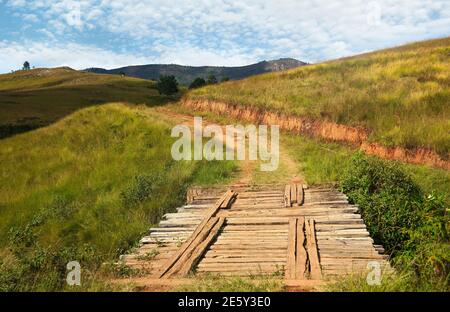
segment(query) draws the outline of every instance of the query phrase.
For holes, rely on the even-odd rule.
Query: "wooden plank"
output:
[[[182,276],[186,276],[194,267],[198,262],[202,256],[206,253],[206,251],[209,246],[217,236],[220,230],[225,223],[225,218],[221,217],[211,230],[206,238],[198,245],[190,256],[181,267],[178,273]]]
[[[243,237],[239,237],[241,238],[231,238],[227,239],[219,238],[216,242],[215,244],[218,245],[225,244],[229,245],[236,244],[242,244],[253,245],[251,244],[259,245],[263,244],[278,245],[282,246],[286,245],[287,247],[287,243],[279,239],[265,239],[249,238],[247,239]]]
[[[302,206],[304,203],[304,193],[303,186],[299,184],[298,186],[297,184],[297,202],[299,206]]]
[[[190,204],[194,202],[195,198],[199,193],[199,191],[197,189],[189,188],[187,192],[187,204]]]
[[[285,190],[285,207],[291,207],[291,187],[290,185],[286,185]]]
[[[237,225],[263,225],[261,224],[270,225],[275,225],[286,224],[288,223],[288,219],[287,217],[283,218],[271,217],[267,218],[261,217],[263,218],[250,218],[230,217],[227,222],[228,224]]]
[[[347,200],[323,200],[325,201],[319,200],[321,201],[311,201],[307,204],[305,204],[305,206],[316,205],[347,205],[349,204]]]
[[[285,261],[287,260],[286,253],[274,254],[269,252],[263,253],[251,253],[243,251],[238,253],[234,253],[232,252],[228,253],[224,252],[220,253],[216,253],[208,251],[202,259],[201,262],[216,261],[224,260],[222,261],[239,259],[243,261],[251,260],[264,261],[270,261],[274,260]]]
[[[198,270],[207,271],[214,271],[218,272],[225,271],[244,271],[253,270],[257,271],[266,269],[271,270],[275,270],[284,268],[284,262],[274,263],[225,263],[209,264],[201,262],[198,266]]]
[[[222,232],[220,239],[226,238],[239,239],[245,239],[247,238],[256,239],[277,238],[275,239],[286,238],[288,234],[287,231],[283,231],[279,230],[280,231],[267,231],[269,232],[257,231],[253,232],[247,231],[232,231]]]
[[[232,209],[228,212],[223,211],[227,216],[232,217],[258,217],[265,216],[286,217],[309,216],[329,215],[333,215],[352,214],[357,212],[357,208],[328,208],[306,209],[300,209],[296,208],[288,209],[272,209],[260,209],[242,210],[238,210]]]
[[[185,264],[189,263],[189,260],[191,256],[197,248],[208,236],[210,232],[215,226],[219,222],[219,218],[212,217],[202,230],[196,237],[192,242],[189,247],[185,250],[173,265],[167,271],[163,276],[163,277],[167,278],[179,273],[182,268],[184,268]]]
[[[224,193],[218,201],[209,209],[204,218],[194,231],[190,238],[185,241],[180,248],[167,262],[163,267],[163,268],[159,273],[158,271],[157,277],[161,278],[172,268],[188,249],[190,248],[197,237],[204,229],[205,227],[211,220],[210,220],[224,204],[227,199],[226,206],[230,203],[228,202],[237,194],[229,189],[228,191]]]
[[[288,238],[287,259],[285,277],[287,279],[294,279],[295,277],[296,256],[297,232],[297,225],[298,219],[296,218],[290,218],[289,221],[289,234]]]
[[[315,229],[315,223],[314,219],[308,219],[306,223],[307,243],[307,249],[308,257],[310,265],[310,273],[312,279],[321,279],[322,277],[319,258],[316,240]]]
[[[297,228],[296,233],[297,237],[296,248],[296,257],[295,274],[295,278],[302,280],[307,278],[307,252],[304,246],[305,242],[305,236],[304,232],[305,224],[305,219],[302,217],[297,219]]]
[[[348,252],[328,251],[320,250],[320,259],[322,264],[322,259],[328,258],[347,259],[347,258],[364,259],[373,258],[382,259],[382,256],[380,255],[367,250]]]
[[[297,200],[297,184],[291,184],[291,206],[297,206],[298,201]]]
[[[282,249],[286,250],[287,245],[283,245],[263,245],[257,246],[258,250],[267,250]],[[253,247],[257,247],[253,244],[249,244],[247,245],[241,244],[237,245],[233,245],[231,249],[238,250],[248,250],[252,248]],[[230,250],[230,245],[226,245],[214,244],[209,248],[212,250]]]
[[[258,236],[250,235],[246,237],[242,237],[246,235],[244,234],[243,234],[239,236],[229,236],[225,237],[221,236],[216,240],[227,243],[225,242],[241,241],[239,242],[249,242],[257,244],[260,244],[268,242],[274,242],[274,243],[278,242],[286,244],[286,242],[288,235],[283,235],[273,236]]]
[[[286,225],[274,225],[270,227],[269,228],[263,225],[230,225],[227,221],[227,226],[225,227],[223,231],[224,233],[228,232],[239,231],[263,231],[267,232],[272,231],[279,231],[286,232],[287,234],[288,228]]]
[[[257,258],[245,256],[241,257],[236,257],[232,258],[222,257],[213,257],[215,258],[206,257],[202,259],[201,264],[212,263],[216,264],[223,263],[268,263],[270,264],[275,262],[278,263],[283,263],[284,266],[286,262],[286,258],[282,258],[264,257]]]
[[[245,198],[237,197],[236,204],[241,203],[263,203],[261,202],[268,203],[284,203],[283,197],[281,196],[276,196],[278,197],[267,198],[269,197],[262,198],[258,197],[250,198]]]
[[[207,253],[205,257],[211,256],[212,257],[219,256],[223,256],[232,257],[241,255],[258,256],[258,257],[263,254],[265,255],[269,255],[278,257],[282,257],[286,258],[287,253],[285,248],[280,248],[264,249],[266,250],[259,249],[259,246],[255,246],[248,249],[232,249],[228,250],[224,249],[220,250],[208,249]]]

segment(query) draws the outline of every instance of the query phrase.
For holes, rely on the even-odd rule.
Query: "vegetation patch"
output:
[[[177,98],[160,95],[154,81],[148,81],[134,78],[109,75],[105,75],[76,71],[69,68],[56,68],[54,69],[37,69],[20,71],[9,74],[0,75],[0,138],[35,129],[52,123],[80,109],[92,106],[113,102],[124,102],[134,104],[145,104],[149,106],[162,105]]]
[[[409,290],[435,290],[448,291],[448,282],[450,271],[450,242],[449,238],[450,222],[446,200],[442,194],[424,192],[402,168],[399,164],[368,157],[358,153],[354,156],[352,161],[341,178],[341,187],[351,201],[359,205],[360,211],[369,231],[376,242],[382,244],[391,257],[392,262],[401,276],[409,285]]]
[[[177,162],[172,159],[170,152],[172,141],[170,134],[171,125],[152,116],[150,108],[144,111],[119,104],[111,104],[84,109],[48,127],[2,140],[0,147],[0,208],[0,291],[108,290],[110,286],[102,283],[108,275],[127,272],[126,268],[105,271],[100,265],[104,262],[117,260],[119,255],[136,245],[143,233],[163,215],[181,204],[185,199],[185,189],[192,184],[210,184],[228,179],[236,168],[232,162]],[[69,261],[79,261],[82,271],[82,287],[68,287],[65,281],[67,271],[66,266]]]
[[[448,291],[450,252],[448,207],[450,203],[448,192],[450,188],[450,174],[447,170],[437,169],[425,166],[417,166],[382,160],[362,154],[349,147],[331,143],[318,141],[298,136],[285,135],[284,144],[292,156],[299,164],[309,184],[337,183],[351,200],[358,205],[370,233],[378,244],[382,244],[391,256],[391,261],[397,272],[393,277],[383,277],[381,286],[367,285],[366,276],[351,276],[332,285],[329,289],[337,291]]]

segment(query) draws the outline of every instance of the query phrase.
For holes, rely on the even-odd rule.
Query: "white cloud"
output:
[[[154,61],[151,59],[140,56],[116,53],[90,46],[86,46],[74,43],[65,45],[41,43],[23,43],[0,41],[0,72],[7,72],[11,70],[19,69],[25,61],[29,61],[32,66],[41,67],[47,67],[68,66],[77,69],[84,69],[88,67],[100,66],[108,68],[112,68],[132,64],[139,64]]]
[[[223,51],[212,48],[207,49],[185,45],[181,46],[167,47],[162,47],[161,50],[165,52],[158,58],[158,62],[165,63],[170,63],[195,66],[214,65],[219,64],[223,66],[241,66],[256,62],[258,59],[251,53],[249,53],[242,49],[236,48],[232,50]]]
[[[25,14],[21,17],[26,21],[30,21],[28,22],[34,23],[38,22],[39,19],[38,18],[35,14]]]
[[[22,7],[26,5],[26,0],[9,0],[8,3],[9,5],[17,7]]]
[[[180,63],[198,65],[240,65],[246,62],[279,57],[294,57],[310,62],[319,61],[423,39],[450,35],[450,0],[350,0],[346,1],[312,0],[248,0],[244,1],[214,0],[169,1],[165,0],[78,0],[39,0],[33,1],[9,0],[9,7],[24,11],[28,14],[39,14],[48,24],[47,32],[51,30],[59,36],[72,32],[95,31],[117,36],[119,49],[121,43],[136,43],[142,54],[148,55],[157,62]],[[137,57],[133,63],[137,63],[143,59]],[[115,56],[120,54],[108,52]]]
[[[72,43],[63,45],[59,44],[38,42],[34,43],[25,42],[24,43],[4,41],[0,41],[0,73],[9,71],[19,69],[25,61],[29,61],[33,66],[40,67],[49,67],[68,66],[75,69],[85,69],[91,67],[114,68],[131,65],[155,63],[173,63],[189,65],[201,65],[208,59],[208,63],[213,64],[222,63],[231,66],[247,64],[253,61],[249,55],[242,54],[238,51],[230,58],[225,53],[221,54],[211,50],[204,50],[187,46],[175,48],[166,52],[163,57],[157,59],[140,55],[114,52],[87,45],[83,45]],[[179,53],[178,50],[183,50],[183,53]]]

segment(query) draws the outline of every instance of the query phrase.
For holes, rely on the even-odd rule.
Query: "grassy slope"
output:
[[[30,128],[51,123],[81,108],[89,106],[112,102],[125,102],[138,104],[157,105],[165,103],[169,100],[160,96],[155,88],[155,82],[132,78],[109,75],[100,75],[76,71],[66,68],[58,68],[54,69],[38,69],[27,71],[21,71],[10,74],[0,75],[0,130],[16,132]]]
[[[196,100],[207,99],[242,105],[248,105],[298,116],[329,120],[339,123],[356,126],[363,126],[371,131],[369,139],[389,146],[401,146],[410,148],[423,147],[430,148],[446,158],[450,151],[450,135],[448,131],[450,127],[450,88],[450,38],[427,41],[339,60],[304,67],[280,73],[267,74],[253,77],[240,81],[226,83],[194,90],[188,94],[188,98]]]
[[[309,184],[334,183],[338,182],[346,169],[350,164],[351,158],[356,152],[353,148],[334,143],[315,140],[299,136],[289,135],[287,134],[283,136],[283,142],[287,150],[298,163]],[[403,170],[409,174],[412,178],[421,188],[425,193],[437,193],[445,197],[450,201],[449,193],[450,185],[450,174],[447,170],[422,166],[399,163]]]
[[[85,265],[97,266],[101,261],[112,259],[135,243],[145,230],[164,213],[173,208],[183,200],[185,186],[191,183],[207,184],[226,179],[234,169],[234,164],[229,162],[174,162],[171,156],[170,124],[150,115],[147,108],[143,111],[120,104],[110,104],[81,110],[48,127],[2,140],[0,146],[0,228],[0,253],[6,264],[0,264],[0,283],[4,287],[16,284],[19,289],[55,290],[61,287],[61,278],[65,271],[64,254],[79,260]],[[54,255],[43,260],[38,256],[41,249]],[[94,252],[86,257],[86,246]],[[36,263],[38,269],[29,268],[29,263]],[[14,276],[20,276],[21,280],[14,282]]]

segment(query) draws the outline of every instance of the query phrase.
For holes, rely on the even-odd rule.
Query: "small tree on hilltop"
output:
[[[189,89],[192,89],[202,87],[206,85],[206,83],[205,79],[201,78],[202,77],[198,77],[190,84]]]
[[[166,76],[162,75],[157,83],[156,87],[160,94],[165,95],[172,95],[177,93],[178,91],[178,83],[175,77],[176,76],[170,75]]]
[[[211,74],[212,75],[209,75],[207,80],[207,84],[217,84],[218,82],[218,81],[215,75]]]
[[[27,61],[25,61],[23,65],[22,71],[23,70],[30,70],[31,67],[29,62]]]

